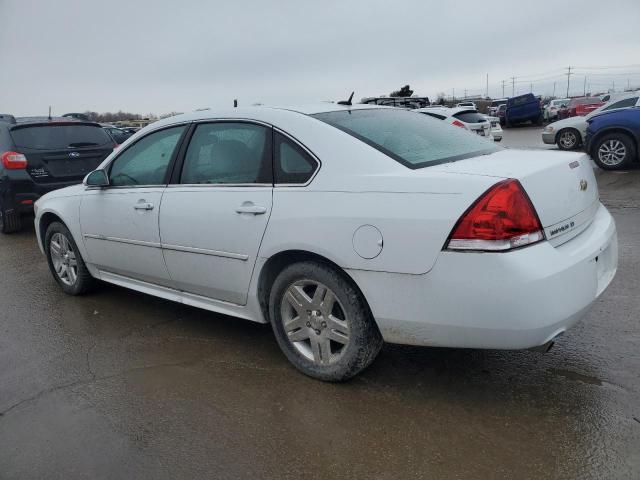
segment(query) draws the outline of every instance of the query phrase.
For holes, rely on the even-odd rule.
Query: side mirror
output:
[[[95,170],[86,176],[84,182],[85,186],[92,187],[104,187],[109,186],[109,180],[107,175],[105,171],[98,169],[100,170]]]

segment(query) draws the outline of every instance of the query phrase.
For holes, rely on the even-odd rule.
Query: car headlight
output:
[[[552,132],[554,131],[554,127],[550,125],[549,125],[544,128],[544,131],[548,132]]]

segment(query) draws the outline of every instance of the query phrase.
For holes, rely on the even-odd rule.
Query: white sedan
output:
[[[486,117],[475,110],[468,107],[431,107],[416,109],[413,111],[439,119],[458,127],[463,128],[494,141],[492,134],[492,124]]]
[[[157,121],[130,138],[79,185],[48,193],[36,203],[35,225],[39,243],[55,279],[67,294],[78,295],[93,287],[96,279],[216,312],[272,325],[277,342],[288,359],[306,375],[337,382],[355,375],[374,360],[383,342],[444,347],[520,349],[547,345],[577,322],[611,281],[617,269],[617,236],[613,218],[599,201],[595,178],[587,156],[575,153],[504,150],[478,136],[412,111],[384,107],[325,104],[289,109],[259,107],[197,112]]]

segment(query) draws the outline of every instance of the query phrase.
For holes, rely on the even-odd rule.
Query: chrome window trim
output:
[[[168,188],[193,187],[201,188],[206,187],[241,187],[245,188],[250,187],[273,187],[272,183],[240,183],[236,184],[228,183],[199,183],[197,184],[170,184],[165,187]]]

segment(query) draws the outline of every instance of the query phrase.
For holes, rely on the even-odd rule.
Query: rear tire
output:
[[[19,213],[14,210],[5,210],[4,206],[0,202],[0,231],[4,234],[8,234],[16,232],[21,230],[22,224],[21,217]]]
[[[337,382],[346,380],[354,376],[371,364],[381,349],[383,342],[382,337],[362,295],[342,273],[333,267],[317,261],[304,261],[287,266],[277,277],[272,287],[269,300],[269,314],[275,337],[281,349],[289,361],[301,372],[311,377],[325,381]]]
[[[566,128],[559,131],[556,137],[556,143],[559,149],[562,150],[567,151],[576,149],[581,143],[580,135],[578,131],[572,128]]]
[[[47,229],[44,240],[44,246],[50,271],[64,292],[70,295],[80,295],[87,292],[93,288],[96,282],[89,272],[76,244],[70,232],[66,226],[59,222],[52,222]]]

